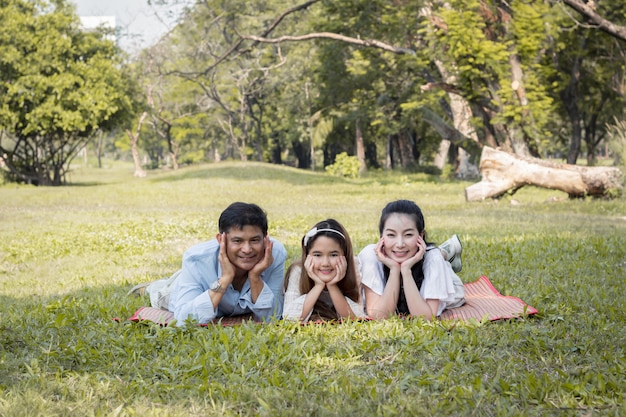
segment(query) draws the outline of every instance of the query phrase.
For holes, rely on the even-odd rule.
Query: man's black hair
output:
[[[230,205],[221,213],[218,225],[220,233],[228,232],[233,228],[241,230],[245,226],[258,226],[262,231],[264,236],[267,235],[268,227],[267,215],[258,205],[250,203],[236,202]]]

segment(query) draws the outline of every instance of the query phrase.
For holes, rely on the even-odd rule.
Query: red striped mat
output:
[[[520,299],[512,296],[503,296],[492,284],[486,276],[481,276],[477,281],[464,284],[465,288],[466,302],[463,306],[457,308],[446,310],[441,314],[440,318],[445,320],[454,319],[466,320],[473,319],[479,320],[486,318],[491,321],[495,320],[516,318],[522,316],[536,314],[537,310]]]
[[[129,320],[134,322],[145,321],[150,321],[161,325],[166,326],[174,320],[174,314],[170,311],[152,307],[140,307]],[[247,321],[252,320],[252,315],[248,314],[248,315],[235,316],[231,317],[223,317],[215,319],[210,323],[216,325],[230,326],[237,325]]]
[[[536,314],[537,310],[520,299],[512,296],[502,296],[486,276],[481,276],[477,281],[464,284],[465,288],[466,302],[462,307],[446,310],[441,314],[440,319],[445,320],[468,320],[472,319],[481,320],[485,318],[492,321],[503,319],[507,319]],[[151,307],[140,307],[129,320],[134,322],[149,321],[166,326],[174,320],[174,314],[169,311]],[[227,326],[237,325],[252,320],[252,315],[242,315],[244,316],[224,317],[213,320],[211,324]]]

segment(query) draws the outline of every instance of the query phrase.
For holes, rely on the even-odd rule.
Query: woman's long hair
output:
[[[425,223],[423,214],[420,208],[413,201],[407,200],[399,200],[388,203],[382,211],[379,223],[379,230],[381,238],[387,219],[393,214],[405,214],[412,218],[415,222],[416,227],[419,233],[423,235],[424,240],[426,240]],[[412,275],[418,289],[420,289],[424,278],[423,267],[424,260],[423,258],[411,268]],[[400,282],[400,291],[396,308],[397,314],[409,314],[409,310],[404,291],[402,280]],[[384,280],[386,285],[390,272],[389,268],[383,264]]]
[[[309,233],[302,238],[302,255],[301,260],[296,263],[292,264],[286,274],[287,280],[290,275],[291,269],[297,265],[301,267],[300,284],[300,294],[308,294],[316,283],[309,277],[304,264],[312,246],[319,236],[324,236],[334,240],[339,244],[346,259],[347,266],[345,276],[337,285],[343,295],[358,303],[360,300],[360,293],[357,273],[352,245],[349,235],[344,227],[337,221],[333,219],[328,219],[317,223]],[[338,319],[339,317],[334,308],[328,306],[319,300],[315,304],[311,317],[318,317],[324,319]],[[336,231],[337,232],[329,231],[328,229]]]

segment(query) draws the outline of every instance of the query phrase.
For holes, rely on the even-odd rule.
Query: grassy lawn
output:
[[[470,183],[445,181],[423,174],[407,175],[373,174],[357,180],[346,180],[321,174],[262,164],[229,162],[166,172],[150,172],[147,178],[134,179],[130,165],[109,162],[105,169],[78,168],[71,174],[72,186],[53,188],[0,185],[0,416],[154,416],[317,415],[594,416],[623,416],[626,384],[626,201],[570,201],[561,192],[531,188],[518,191],[515,205],[506,198],[498,202],[465,203],[464,190]],[[464,243],[462,280],[469,283],[486,274],[502,294],[518,296],[540,311],[534,318],[490,323],[427,323],[417,319],[304,326],[282,322],[265,325],[249,324],[227,328],[166,328],[124,320],[148,300],[125,295],[135,283],[166,277],[178,268],[185,248],[216,235],[218,214],[233,201],[255,202],[268,212],[271,235],[286,244],[290,261],[298,258],[300,238],[315,222],[328,217],[337,218],[350,232],[357,251],[377,239],[377,220],[384,203],[400,198],[414,199],[424,210],[429,241],[441,242],[456,232]]]

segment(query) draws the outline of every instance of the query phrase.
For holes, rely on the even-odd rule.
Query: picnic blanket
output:
[[[174,313],[167,310],[147,306],[145,307],[141,307],[128,319],[133,322],[146,321],[150,321],[165,326],[169,325],[174,319]],[[210,324],[216,325],[229,326],[237,325],[247,321],[253,320],[252,315],[248,314],[249,315],[244,315],[228,317],[222,317],[214,319]],[[207,326],[206,324],[201,326]]]
[[[511,296],[504,296],[497,290],[486,276],[481,276],[478,280],[473,282],[464,284],[465,289],[466,303],[462,306],[457,308],[446,310],[441,314],[440,319],[445,320],[455,319],[464,320],[474,319],[479,320],[486,318],[491,321],[515,318],[526,315],[532,315],[538,312],[535,308],[527,304],[519,298]]]
[[[475,319],[480,321],[485,318],[491,321],[516,318],[526,315],[532,315],[538,312],[535,308],[516,297],[503,295],[497,290],[486,276],[482,276],[476,281],[464,284],[465,288],[466,302],[462,307],[446,310],[440,316],[440,320],[468,320]],[[140,307],[129,320],[134,322],[149,321],[166,326],[174,320],[174,314],[169,311],[152,307]],[[242,315],[244,316],[224,317],[215,319],[210,323],[214,325],[231,326],[252,320],[252,315]]]

